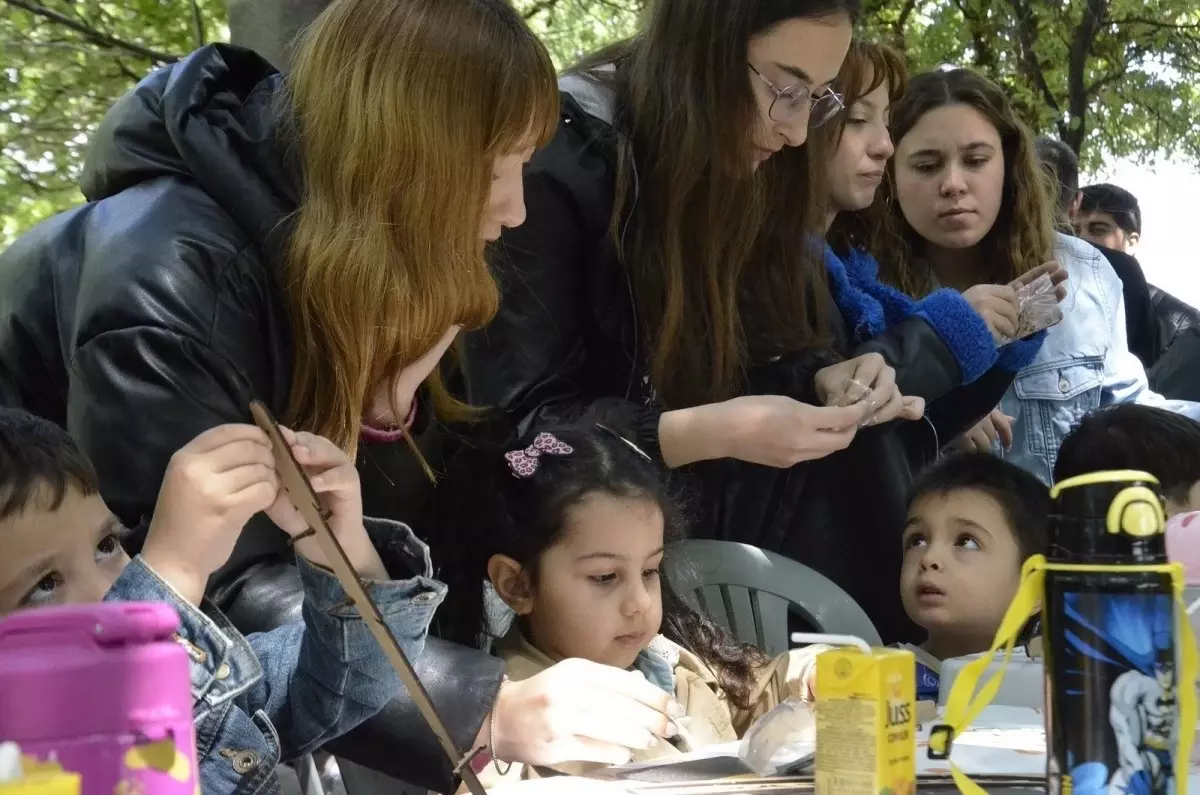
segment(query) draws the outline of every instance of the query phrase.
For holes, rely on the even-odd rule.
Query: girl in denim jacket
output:
[[[962,293],[944,287],[917,299],[879,280],[879,265],[867,249],[871,232],[887,208],[875,199],[894,150],[888,127],[891,106],[902,98],[908,79],[904,56],[886,45],[857,40],[851,47],[835,85],[844,98],[846,111],[831,123],[831,134],[837,145],[826,167],[831,202],[824,257],[830,282],[841,304],[858,307],[856,334],[864,340],[914,316],[927,321],[950,350],[963,373],[963,384],[973,383],[995,365],[1012,374],[1028,363],[1037,352],[1037,345],[999,345],[1015,336],[1018,314],[1015,289],[1004,285],[978,285]]]
[[[1049,483],[1059,445],[1074,424],[1099,406],[1130,402],[1157,403],[1195,416],[1200,405],[1166,401],[1149,391],[1143,366],[1128,350],[1121,283],[1108,263],[1091,244],[1055,232],[1054,185],[1037,161],[1032,134],[1019,120],[1002,89],[987,78],[965,69],[951,69],[917,75],[910,83],[902,99],[892,107],[890,124],[897,151],[885,182],[884,213],[874,231],[871,249],[879,259],[881,278],[912,297],[926,296],[941,286],[968,295],[982,285],[1009,285],[1054,259],[1068,274],[1063,322],[1023,343],[1028,357],[998,407],[965,441],[970,446],[991,448]]]
[[[124,530],[100,497],[96,472],[72,439],[56,425],[7,408],[0,418],[0,615],[28,607],[107,600],[160,601],[171,605],[182,619],[178,639],[189,653],[201,791],[207,795],[278,792],[276,764],[305,755],[371,717],[402,690],[398,677],[329,568],[315,538],[302,536],[308,528],[278,485],[267,435],[252,425],[223,425],[202,434],[171,458],[142,553],[131,560],[120,547]],[[345,453],[323,437],[286,431],[294,453],[331,513],[330,524],[379,607],[384,620],[411,659],[420,654],[433,613],[444,597],[446,587],[432,579],[428,551],[403,524],[363,519],[357,472]],[[221,613],[202,599],[206,580],[227,559],[247,519],[262,510],[294,538],[305,594],[303,619],[266,633],[241,636]],[[396,580],[392,579],[367,530],[376,530]]]

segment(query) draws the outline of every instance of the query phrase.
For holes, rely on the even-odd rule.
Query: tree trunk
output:
[[[291,46],[298,33],[316,18],[328,4],[330,0],[228,0],[228,17],[230,33],[232,43],[254,50],[280,69],[286,69],[289,63]]]

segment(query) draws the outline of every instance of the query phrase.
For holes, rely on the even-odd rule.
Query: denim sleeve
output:
[[[963,296],[954,289],[944,288],[936,291],[916,303],[913,313],[927,321],[935,330],[954,354],[963,372],[963,383],[971,383],[989,370],[997,362],[997,348],[988,325]]]
[[[219,611],[206,603],[203,610],[187,601],[138,557],[128,565],[106,595],[104,600],[165,602],[181,616],[179,639],[189,652],[195,720],[200,721],[213,709],[230,700],[250,716],[262,711],[278,732],[282,759],[289,760],[302,756],[363,723],[401,692],[402,686],[388,659],[334,576],[299,558],[298,565],[305,592],[302,622],[293,622],[269,632],[242,636]],[[431,578],[432,567],[426,546],[403,524],[368,519],[377,533],[382,525],[394,545],[403,549],[416,575],[409,579],[364,583],[387,625],[411,661],[421,653],[436,608],[444,598],[447,587]]]
[[[298,565],[305,592],[303,621],[247,637],[262,666],[263,677],[243,695],[242,706],[249,714],[263,710],[278,731],[284,761],[307,754],[372,717],[403,689],[391,664],[333,574],[317,568],[298,556]],[[421,653],[434,612],[445,596],[446,587],[431,578],[432,569],[427,548],[404,525],[390,523],[393,533],[406,539],[406,547],[420,550],[424,569],[411,579],[364,583],[387,625],[411,661]]]

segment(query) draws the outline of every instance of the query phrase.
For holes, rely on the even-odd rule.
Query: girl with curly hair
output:
[[[460,642],[495,641],[494,652],[504,660],[508,676],[519,683],[562,661],[589,661],[616,669],[635,671],[673,699],[673,721],[665,739],[645,734],[645,745],[634,752],[633,760],[642,761],[739,739],[755,719],[786,698],[810,700],[818,645],[790,651],[772,659],[753,647],[741,644],[674,594],[662,574],[665,559],[680,552],[673,543],[687,536],[680,498],[668,485],[665,467],[609,427],[577,425],[530,431],[508,449],[481,448],[460,458],[445,484],[456,507],[454,549],[452,592],[441,615],[461,633]],[[582,773],[594,766],[571,763],[540,767],[529,765],[497,766],[480,774],[487,786],[560,773]]]
[[[891,131],[896,150],[883,191],[886,211],[872,233],[871,251],[878,257],[881,278],[911,296],[923,297],[942,287],[958,290],[988,317],[985,299],[1010,298],[1008,291],[1040,275],[1046,262],[1055,260],[1067,274],[1062,323],[1008,346],[996,365],[1016,373],[997,410],[959,441],[961,445],[995,450],[1050,483],[1058,447],[1075,422],[1104,404],[1163,401],[1149,390],[1143,366],[1128,350],[1121,283],[1103,256],[1089,243],[1055,232],[1055,187],[1038,163],[1033,135],[1016,115],[1004,91],[986,77],[961,68],[925,73],[912,79],[903,98],[891,110]],[[1007,337],[1021,336],[1022,328],[1008,334],[1015,317],[993,325]],[[1179,404],[1173,408],[1190,413],[1200,409],[1196,404]]]

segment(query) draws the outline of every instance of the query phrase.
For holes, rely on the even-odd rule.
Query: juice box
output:
[[[915,657],[911,651],[900,649],[875,649],[868,653],[856,648],[835,648],[818,655],[815,689],[817,731],[816,735],[815,782],[817,795],[910,795],[915,792],[916,750]]]

